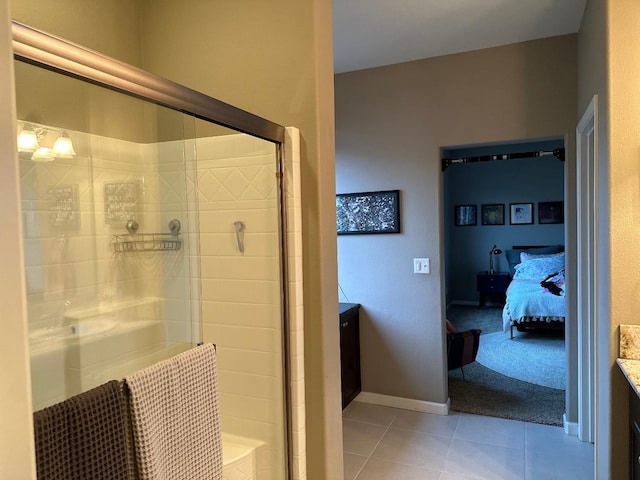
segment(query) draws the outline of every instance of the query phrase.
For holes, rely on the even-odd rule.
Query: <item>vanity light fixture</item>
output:
[[[49,162],[55,159],[56,155],[51,148],[45,147],[39,147],[33,154],[30,159],[35,162]]]
[[[40,146],[39,145],[38,137],[34,129],[30,125],[25,124],[18,136],[17,143],[19,153],[20,152],[27,152],[29,153],[36,152]]]
[[[72,158],[77,154],[74,150],[72,142],[70,138],[67,133],[64,132],[59,135],[54,144],[53,149],[53,153],[56,157],[65,158]]]
[[[72,158],[76,156],[72,140],[66,132],[59,133],[59,130],[50,127],[38,126],[25,122],[18,136],[17,142],[18,150],[22,158],[29,158],[34,161],[39,162],[46,162],[55,160],[55,158]],[[46,140],[50,135],[57,136],[52,148],[43,145],[51,145],[51,140]]]

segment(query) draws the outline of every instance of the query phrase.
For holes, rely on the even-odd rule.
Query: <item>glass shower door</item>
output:
[[[196,120],[196,137],[198,213],[203,341],[216,343],[217,349],[222,425],[228,442],[256,443],[257,478],[278,480],[287,477],[286,417],[283,303],[283,264],[281,226],[281,194],[279,146],[271,142]]]
[[[186,152],[185,131],[192,137],[194,124],[190,116],[19,61],[15,63],[19,139],[20,176],[24,227],[24,244],[31,361],[33,405],[37,410],[188,349],[201,339],[196,306],[199,293],[193,292],[191,250],[197,251],[197,238],[193,216],[194,202],[189,200],[187,167],[194,157]],[[179,231],[172,233],[169,225],[180,225]],[[68,147],[61,152],[60,137]]]
[[[257,480],[279,480],[288,476],[286,373],[280,144],[241,133],[152,103],[26,63],[15,62],[19,130],[39,144],[21,146],[20,159],[33,403],[38,410],[184,351],[202,341],[216,344],[225,468],[251,472]],[[60,136],[71,141],[74,149],[64,154],[53,150]]]

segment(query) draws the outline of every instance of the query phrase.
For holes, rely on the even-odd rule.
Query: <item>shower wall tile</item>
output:
[[[236,325],[250,327],[259,327],[280,328],[281,324],[281,317],[279,305],[264,305],[241,303],[202,301],[202,317],[206,323],[214,323],[222,325]]]
[[[232,393],[220,392],[220,410],[222,414],[224,423],[224,412],[234,412],[232,411],[242,412],[241,416],[245,419],[257,422],[275,424],[277,420],[274,416],[274,412],[279,409],[276,399],[260,398],[256,396],[240,395],[236,395]]]
[[[272,352],[255,351],[251,351],[228,348],[224,348],[220,342],[216,345],[218,349],[217,360],[225,366],[225,370],[232,372],[248,373],[261,375],[274,376],[274,367],[281,359],[280,355]]]
[[[219,381],[231,387],[226,391],[230,394],[269,400],[268,399],[273,396],[273,388],[282,388],[282,384],[278,385],[274,380],[273,376],[252,374],[246,372],[242,372],[221,370],[219,373]]]
[[[198,157],[198,161],[199,165],[203,165],[203,162],[207,160],[215,160],[229,158],[234,158],[236,154],[236,148],[232,136],[222,136],[218,137],[209,137],[196,139],[196,149]]]
[[[263,280],[268,281],[274,278],[274,271],[278,271],[280,267],[278,259],[273,257],[264,257],[250,256],[245,254],[239,258],[214,256],[202,256],[201,264],[204,271],[216,271],[219,279]]]
[[[240,220],[246,224],[245,237],[252,234],[263,234],[270,233],[276,236],[278,235],[277,212],[273,207],[268,205],[256,206],[252,209],[243,208],[245,204],[237,204],[237,208],[233,209],[233,204],[225,205],[219,205],[219,210],[212,210],[212,204],[200,204],[200,214],[201,230],[205,226],[204,235],[219,233],[235,234],[234,227],[234,222]],[[245,248],[251,247],[250,242],[246,242]]]
[[[238,250],[233,223],[231,223],[227,232],[202,234],[200,244],[200,252],[203,258],[209,256],[216,256],[220,257],[231,256],[238,257]],[[256,257],[264,257],[273,256],[273,252],[277,251],[280,247],[280,242],[278,236],[272,233],[252,233],[245,233],[245,253],[243,257],[253,256]]]
[[[269,305],[279,301],[280,292],[278,279],[268,280],[238,280],[225,278],[205,279],[203,274],[202,285],[202,300],[217,301],[223,301],[240,303],[259,304]]]
[[[223,325],[204,323],[204,334],[205,338],[213,338],[219,340],[219,344],[221,348],[233,348],[254,351],[272,352],[277,354],[282,351],[281,340],[282,333],[279,330],[270,328],[245,327],[236,325]],[[220,366],[225,369],[225,364]]]

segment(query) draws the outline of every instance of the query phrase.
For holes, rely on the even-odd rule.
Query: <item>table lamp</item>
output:
[[[493,257],[494,255],[498,255],[502,253],[502,250],[498,249],[496,244],[494,244],[490,251],[490,259],[488,275],[492,275],[494,274],[493,261]]]

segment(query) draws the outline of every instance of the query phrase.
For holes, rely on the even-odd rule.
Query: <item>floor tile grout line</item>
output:
[[[396,412],[383,433],[374,447],[371,451],[366,460],[356,474],[353,480],[357,480],[359,475],[364,469],[367,464],[371,458],[373,454],[381,442],[384,437],[391,427],[391,426],[397,417],[397,413]]]
[[[461,422],[466,414],[462,414],[458,416],[452,436],[438,435],[432,432],[399,427],[396,423],[399,420],[400,414],[394,414],[387,425],[383,425],[374,423],[354,421],[357,423],[373,425],[380,427],[384,427],[383,432],[378,439],[368,455],[361,455],[366,459],[355,474],[354,480],[360,476],[391,428],[400,430],[413,431],[439,438],[443,441],[446,439],[449,443],[446,457],[450,457],[453,447],[453,441],[457,439],[466,442],[481,444],[485,446],[493,445],[480,441],[456,438],[456,434],[460,434],[462,426]],[[513,420],[508,422],[523,425],[524,449],[501,445],[501,448],[523,452],[522,457],[524,464],[520,464],[523,472],[523,479],[529,479],[537,467],[533,466],[533,470],[527,466],[528,460],[537,449],[526,448],[530,439],[538,437],[538,432],[533,432],[536,425],[516,420]],[[428,465],[399,462],[402,464],[428,468],[435,472],[439,473],[441,478],[445,474],[454,472],[450,472],[446,469],[446,465],[441,468],[434,468]],[[555,438],[559,434],[563,434],[556,428],[552,428],[548,433]],[[562,445],[562,448],[573,451],[575,446],[571,445]],[[480,415],[480,417],[493,418],[484,416]],[[541,453],[547,453],[542,450]]]

